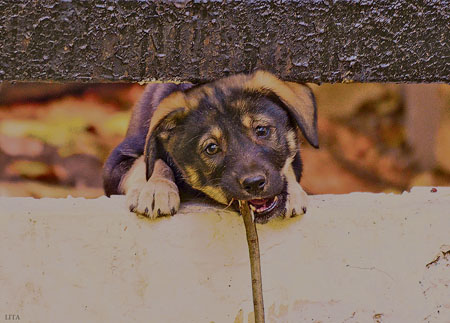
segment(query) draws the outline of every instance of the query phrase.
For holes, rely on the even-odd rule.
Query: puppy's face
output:
[[[296,153],[296,140],[294,130],[285,111],[274,102],[262,95],[254,93],[237,92],[230,96],[218,94],[213,99],[206,97],[201,100],[198,107],[176,126],[171,134],[163,144],[184,176],[188,184],[224,204],[228,204],[233,200],[247,200],[255,207],[254,214],[261,220],[281,214],[286,186],[283,170],[284,165]],[[216,101],[218,95],[222,98],[221,102]]]
[[[256,222],[265,223],[271,218],[282,215],[285,209],[287,190],[287,170],[298,152],[297,133],[298,123],[281,96],[266,87],[252,86],[250,76],[232,78],[195,88],[184,93],[175,95],[161,105],[167,105],[169,112],[164,113],[160,123],[151,130],[147,140],[147,152],[153,149],[153,157],[164,150],[169,155],[189,185],[223,204],[229,204],[238,200],[247,200],[254,212]]]

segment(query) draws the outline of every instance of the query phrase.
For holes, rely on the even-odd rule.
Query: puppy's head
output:
[[[186,182],[195,189],[201,191],[220,203],[227,204],[239,200],[247,200],[254,210],[256,222],[264,223],[272,218],[283,214],[286,196],[288,169],[294,160],[299,157],[297,134],[299,129],[311,145],[318,148],[317,119],[315,102],[311,90],[305,85],[289,82],[284,82],[267,72],[259,71],[249,75],[236,75],[181,92],[175,92],[163,100],[154,113],[150,125],[145,148],[147,171],[147,178],[151,177],[155,160],[168,154],[182,174]]]

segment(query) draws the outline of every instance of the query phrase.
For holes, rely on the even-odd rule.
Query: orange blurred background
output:
[[[420,85],[370,84],[337,84],[311,85],[316,95],[319,111],[320,150],[316,150],[304,143],[302,155],[305,166],[302,185],[310,194],[341,193],[359,191],[399,193],[414,186],[450,186],[450,85],[438,84]],[[93,198],[103,195],[101,174],[103,164],[109,153],[124,137],[133,104],[138,100],[145,86],[134,84],[90,84],[0,83],[0,196],[64,197],[68,196]]]

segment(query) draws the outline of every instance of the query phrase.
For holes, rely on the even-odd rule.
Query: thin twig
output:
[[[264,312],[261,272],[260,257],[259,244],[256,226],[254,222],[254,214],[250,209],[246,201],[239,201],[240,212],[243,218],[245,227],[249,251],[251,272],[252,283],[253,301],[254,307],[255,323],[265,323]]]

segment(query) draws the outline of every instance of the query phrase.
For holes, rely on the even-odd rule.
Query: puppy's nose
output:
[[[266,179],[265,176],[261,175],[256,175],[258,176],[253,176],[245,178],[242,182],[241,185],[244,190],[251,194],[257,194],[263,191],[264,188],[266,183]]]

